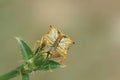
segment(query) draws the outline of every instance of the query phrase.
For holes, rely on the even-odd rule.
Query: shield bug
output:
[[[44,35],[41,39],[42,40],[37,41],[38,45],[40,46],[40,50],[44,53],[47,53],[47,57],[52,58],[56,58],[60,57],[62,58],[58,61],[60,62],[64,62],[66,58],[67,52],[71,45],[75,43],[74,41],[69,38],[69,37],[59,30],[55,28],[52,26],[50,26],[50,28],[47,34]],[[35,46],[36,48],[36,45]]]

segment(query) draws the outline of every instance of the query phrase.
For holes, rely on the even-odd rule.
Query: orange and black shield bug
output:
[[[74,45],[74,41],[73,41],[66,35],[59,30],[55,28],[52,26],[50,26],[50,28],[47,34],[44,35],[39,42],[40,47],[42,52],[44,52],[48,54],[46,55],[50,58],[53,58],[62,57],[60,60],[60,62],[63,62],[66,58],[67,51],[70,47],[73,43]],[[43,44],[44,42],[44,46]]]

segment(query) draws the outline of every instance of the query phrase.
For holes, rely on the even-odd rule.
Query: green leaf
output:
[[[66,66],[64,65],[59,63],[52,60],[48,60],[42,65],[41,65],[40,69],[43,70],[50,70],[60,68],[64,68]]]
[[[20,46],[21,53],[24,60],[26,61],[32,57],[32,51],[30,47],[21,39],[17,37],[16,38]]]
[[[24,74],[23,76],[22,74],[22,80],[30,80],[29,75],[28,74]]]

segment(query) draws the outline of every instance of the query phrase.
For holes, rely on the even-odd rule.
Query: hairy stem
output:
[[[21,66],[17,68],[16,69],[9,72],[1,76],[0,75],[0,80],[7,80],[14,77],[18,76],[21,72],[21,69],[23,69],[23,66]]]

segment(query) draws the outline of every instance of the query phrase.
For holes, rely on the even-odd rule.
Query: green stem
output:
[[[23,66],[21,66],[17,68],[16,69],[9,72],[1,76],[0,75],[0,80],[7,80],[14,77],[18,76],[21,72],[21,69],[23,69]]]
[[[30,80],[30,78],[28,74],[23,74],[22,76],[22,80]]]

